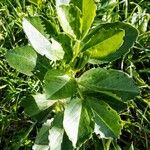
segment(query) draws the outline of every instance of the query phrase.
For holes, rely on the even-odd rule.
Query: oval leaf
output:
[[[121,120],[119,116],[116,111],[115,111],[108,105],[104,102],[102,101],[97,101],[94,99],[90,99],[92,98],[88,99],[88,102],[93,112],[94,116],[94,120],[96,124],[96,126],[95,130],[96,134],[100,134],[100,137],[103,138],[118,138],[119,134],[120,135],[122,127],[121,122]]]
[[[123,38],[125,34],[126,33],[122,30],[113,30],[109,29],[111,30],[101,30],[95,35],[93,35],[86,45],[85,44],[84,48],[81,50],[84,51],[86,50],[89,54],[90,52],[91,58],[92,59],[100,59],[106,57],[112,53],[115,53],[123,43]]]
[[[30,76],[31,74],[32,76],[32,71],[33,71],[36,65],[37,55],[35,51],[33,50],[34,49],[28,46],[24,46],[24,47],[17,48],[11,51],[10,51],[6,54],[6,58],[10,66],[11,66],[20,72]]]
[[[92,118],[90,110],[86,107],[85,103],[83,103],[81,99],[77,98],[75,98],[70,101],[66,107],[64,114],[64,118],[63,123],[64,128],[69,138],[72,142],[74,147],[80,146],[82,144],[90,137],[93,131],[94,125],[92,121]]]
[[[76,91],[76,81],[73,79],[68,75],[64,72],[60,70],[49,70],[46,75],[45,78],[45,83],[44,87],[47,97],[47,98],[54,99],[63,99],[69,97],[71,97]]]
[[[86,72],[79,78],[78,83],[88,89],[99,92],[103,91],[113,93],[120,97],[125,101],[129,100],[130,99],[134,98],[134,96],[138,95],[139,91],[139,90],[133,81],[126,73],[116,70],[108,70],[100,68],[95,68]]]
[[[121,30],[125,31],[125,37],[124,35],[122,46],[121,44],[118,50],[113,52],[114,53],[107,53],[110,54],[105,57],[94,58],[92,59],[94,60],[89,62],[98,63],[102,63],[102,61],[106,62],[113,61],[119,58],[123,55],[126,54],[133,45],[136,40],[138,35],[138,31],[132,26],[126,23],[117,22],[115,23],[111,23],[103,24],[96,28],[92,30],[88,36],[84,39],[84,43],[88,43],[93,36],[93,38],[96,37],[96,39],[99,33],[100,32],[105,31],[103,30],[110,31],[114,30],[118,31],[116,30]],[[122,39],[119,39],[120,38],[122,37],[118,37],[118,38],[119,41]],[[114,44],[116,43],[111,43]],[[98,60],[100,61],[95,61]],[[107,52],[107,49],[106,50]]]
[[[23,22],[23,27],[24,31],[26,34],[31,44],[36,51],[43,56],[44,55],[49,59],[53,61],[54,61],[58,60],[63,59],[64,53],[64,52],[60,44],[52,38],[50,44],[49,40],[40,33],[27,19],[24,19]]]

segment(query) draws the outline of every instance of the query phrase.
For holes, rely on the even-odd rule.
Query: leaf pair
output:
[[[55,40],[54,39],[54,38],[49,39],[47,34],[46,34],[44,22],[46,25],[45,19],[43,24],[43,21],[38,17],[34,17],[32,18],[24,19],[23,22],[23,28],[32,46],[33,47],[28,46],[20,47],[13,50],[7,53],[6,58],[11,66],[15,68],[20,72],[30,76],[35,68],[36,67],[36,69],[38,68],[39,70],[39,66],[37,68],[36,66],[36,64],[39,64],[47,59],[43,58],[39,60],[38,58],[41,58],[40,56],[38,57],[35,51],[42,56],[45,56],[48,60],[55,61],[62,59],[63,59],[64,55],[64,52],[63,48],[60,43]],[[56,31],[53,31],[54,29],[51,28],[54,35]],[[48,24],[51,25],[51,23]],[[49,67],[49,65],[46,66]],[[43,66],[45,65],[44,63]]]
[[[43,31],[45,30],[43,23],[40,18],[36,17],[34,18],[29,18],[28,20],[24,19],[23,23],[23,27],[26,34],[34,50],[32,48],[28,46],[17,48],[7,53],[6,57],[10,65],[15,68],[19,71],[27,75],[32,75],[33,70],[36,66],[36,63],[40,63],[39,59],[37,59],[37,55],[34,51],[35,49],[38,54],[46,56],[48,60],[56,61],[64,58],[65,62],[68,64],[73,57],[73,53],[71,43],[72,43],[71,39],[64,34],[57,35],[58,42],[51,37],[51,43],[48,38],[46,38],[47,34]],[[83,41],[80,41],[79,50],[85,58],[87,55],[90,63],[99,63],[112,61],[119,58],[124,54],[128,52],[129,48],[132,46],[135,41],[138,34],[136,29],[131,26],[127,24],[121,23],[107,23],[109,24],[104,24],[94,29],[85,37]],[[19,63],[22,58],[22,64],[20,65]],[[83,64],[87,63],[87,59]],[[39,33],[38,28],[40,31]],[[56,32],[53,33],[57,34]]]

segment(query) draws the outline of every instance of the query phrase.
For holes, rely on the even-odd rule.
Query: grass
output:
[[[36,0],[16,0],[15,2],[11,0],[0,1],[0,95],[1,99],[0,104],[0,149],[4,150],[15,149],[13,150],[22,149],[31,149],[38,129],[41,125],[40,123],[36,123],[24,113],[23,109],[20,104],[22,98],[27,94],[33,94],[38,91],[40,91],[40,82],[34,77],[28,77],[15,71],[15,70],[9,67],[5,59],[6,52],[15,47],[24,45],[28,42],[23,32],[21,23],[24,16],[32,16],[36,14],[49,18],[55,18],[55,11],[53,11],[54,5],[53,1],[45,1],[39,0],[36,4]],[[98,7],[97,16],[95,20],[94,25],[104,22],[109,22],[122,21],[130,23],[138,29],[140,34],[135,46],[131,49],[130,53],[118,60],[108,65],[108,67],[119,69],[123,70],[133,77],[141,91],[140,95],[128,104],[128,109],[120,113],[121,117],[125,124],[120,138],[116,141],[103,141],[93,136],[93,140],[87,142],[87,147],[83,147],[83,149],[92,149],[93,145],[96,148],[100,144],[110,144],[112,149],[120,149],[118,148],[136,150],[142,149],[145,150],[150,150],[150,87],[150,70],[149,66],[150,62],[150,29],[149,22],[150,14],[146,13],[150,11],[150,5],[148,0],[137,1],[120,1],[112,6],[107,4],[102,10],[100,3],[97,3]]]

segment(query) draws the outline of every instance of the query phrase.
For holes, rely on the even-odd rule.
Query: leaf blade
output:
[[[91,90],[99,92],[98,91],[103,92],[104,91],[113,93],[120,97],[125,101],[126,101],[133,98],[137,95],[139,94],[139,90],[131,78],[126,74],[120,71],[114,70],[110,70],[99,68],[95,68],[97,69],[92,69],[86,72],[78,79],[78,83],[86,88]],[[127,83],[129,84],[126,84]]]
[[[89,41],[92,36],[94,35],[96,36],[99,31],[104,30],[123,30],[125,31],[125,35],[123,39],[124,41],[122,45],[120,47],[115,53],[111,53],[106,57],[102,57],[98,59],[91,59],[90,62],[92,63],[96,63],[96,64],[104,62],[108,62],[113,61],[119,58],[123,55],[129,52],[130,48],[132,48],[132,47],[138,36],[138,31],[134,27],[129,24],[121,22],[117,22],[113,23],[110,23],[102,24],[98,27],[97,27],[90,32],[86,37],[84,40],[84,42]]]
[[[43,36],[40,32],[40,31],[37,30],[36,27],[33,26],[28,20],[24,18],[23,21],[23,27],[24,31],[28,38],[32,46],[37,52],[38,53],[43,56],[44,55],[49,59],[53,61],[54,61],[58,60],[63,59],[64,53],[64,52],[60,44],[52,38],[51,37],[51,42],[53,43],[50,43],[48,39]]]
[[[10,65],[11,66],[16,69],[20,72],[30,76],[31,74],[32,76],[32,71],[33,71],[36,65],[37,56],[35,51],[31,48],[33,47],[28,46],[24,46],[24,47],[17,48],[11,51],[7,52],[6,57],[7,60]]]
[[[83,51],[87,50],[85,51],[88,53],[90,53],[91,57],[91,59],[99,59],[104,58],[111,54],[116,52],[121,46],[123,43],[123,38],[125,34],[126,33],[122,30],[102,30],[94,36],[92,36],[90,40],[85,46],[82,50]]]
[[[105,102],[101,101],[98,102],[93,99],[88,99],[88,102],[90,106],[93,111],[94,115],[94,119],[97,127],[96,128],[95,132],[98,133],[100,133],[101,138],[116,138],[120,135],[122,127],[121,123],[120,125],[121,120],[119,116],[116,111],[115,111],[110,107]]]
[[[52,124],[52,126],[50,130],[49,131],[48,140],[49,138],[49,144],[50,150],[61,150],[61,146],[63,139],[64,134],[63,123],[62,125],[63,119],[63,113],[60,113],[56,115]]]
[[[45,78],[45,84],[44,86],[45,92],[48,98],[55,99],[61,99],[65,98],[70,97],[76,92],[76,81],[73,79],[63,71],[59,70],[49,70],[46,75]]]
[[[72,37],[76,39],[80,39],[80,33],[81,31],[80,32],[81,21],[80,17],[81,13],[79,9],[77,9],[79,8],[75,6],[71,4],[70,4],[67,2],[62,2],[56,1],[56,8],[59,22],[60,22],[61,27],[62,27],[64,32]]]
[[[81,20],[81,25],[82,23],[81,28],[82,34],[82,38],[87,34],[91,26],[96,15],[96,5],[94,1],[95,0],[81,0],[83,1],[77,0],[71,0],[71,4],[72,3],[80,9],[82,13]]]
[[[52,107],[56,101],[52,100],[48,100],[46,99],[46,95],[44,94],[37,93],[36,95],[30,96],[29,96],[25,98],[21,101],[21,106],[25,108],[24,109],[25,113],[31,117],[33,119],[40,122],[41,121],[45,118],[46,118],[46,117],[52,109]]]
[[[35,143],[33,146],[33,150],[42,150],[40,149],[45,150],[50,150],[49,147],[48,134],[49,136],[49,130],[51,126],[52,120],[47,120],[42,126],[42,127],[39,132],[36,138]]]
[[[64,128],[69,138],[72,142],[74,147],[80,146],[83,143],[90,137],[93,131],[92,124],[93,126],[93,123],[91,119],[91,115],[90,113],[82,102],[79,98],[76,98],[71,100],[66,107],[64,114],[64,118],[63,123]],[[75,132],[72,132],[73,131]]]

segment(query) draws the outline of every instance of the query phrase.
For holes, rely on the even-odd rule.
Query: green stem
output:
[[[112,141],[112,139],[107,139],[109,140],[103,139],[102,140],[103,145],[104,149],[105,150],[110,150],[110,145]]]
[[[79,95],[82,100],[84,99],[83,95],[78,85],[78,91]]]
[[[79,52],[80,48],[80,41],[76,41],[76,42],[73,49],[74,55],[72,61],[73,63],[74,60],[78,55],[80,51]]]
[[[126,5],[125,10],[125,17],[127,20],[128,16],[128,0],[125,0],[125,7]]]

